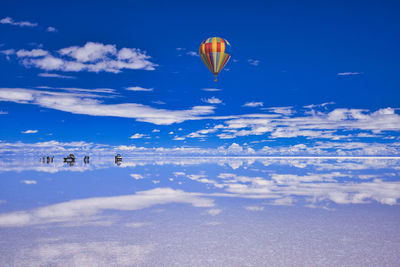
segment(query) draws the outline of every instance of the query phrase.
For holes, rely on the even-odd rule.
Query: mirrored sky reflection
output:
[[[336,266],[340,265],[373,266],[396,265],[400,260],[400,214],[398,205],[400,196],[400,159],[369,158],[365,159],[284,158],[184,157],[124,158],[121,165],[116,165],[112,157],[93,157],[87,165],[80,158],[74,166],[68,166],[57,157],[52,164],[40,163],[38,158],[0,159],[0,266],[111,266],[161,266],[263,266]]]

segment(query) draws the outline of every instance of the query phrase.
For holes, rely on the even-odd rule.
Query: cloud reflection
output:
[[[189,204],[194,207],[209,208],[202,213],[214,216],[220,214],[226,207],[215,207],[215,202],[224,199],[233,198],[256,201],[251,204],[247,203],[242,205],[246,210],[262,212],[267,205],[289,206],[298,205],[309,207],[325,207],[332,204],[357,204],[378,203],[388,205],[396,205],[400,197],[399,160],[391,159],[337,159],[315,158],[306,159],[292,158],[255,158],[204,157],[198,158],[161,157],[159,158],[125,158],[121,166],[116,166],[111,158],[94,158],[89,165],[80,164],[72,167],[66,166],[57,161],[48,165],[37,162],[25,161],[0,162],[0,172],[33,170],[39,172],[55,173],[62,170],[75,171],[82,171],[111,168],[119,168],[119,175],[126,176],[126,182],[136,184],[140,189],[135,194],[100,197],[81,198],[24,211],[17,211],[0,214],[0,227],[10,227],[57,223],[65,226],[78,225],[111,225],[120,217],[110,218],[105,216],[106,211],[135,211],[158,205],[177,203]],[[107,179],[103,181],[113,187],[113,179]]]
[[[188,193],[181,190],[176,190],[169,188],[156,188],[151,190],[139,192],[133,195],[129,195],[109,197],[102,197],[82,199],[73,200],[39,208],[32,211],[25,211],[0,214],[0,227],[26,226],[47,223],[55,223],[70,222],[79,219],[83,221],[92,220],[92,217],[97,215],[106,210],[132,211],[151,207],[155,205],[174,203],[181,203],[190,204],[195,207],[213,207],[214,203],[212,199],[201,197],[201,194],[193,193]]]

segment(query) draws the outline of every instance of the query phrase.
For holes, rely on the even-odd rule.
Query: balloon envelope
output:
[[[231,56],[231,52],[230,54],[231,47],[228,41],[222,38],[218,37],[212,37],[208,38],[202,42],[199,49],[199,53],[201,58],[204,63],[215,77],[215,82],[217,76],[227,63]]]

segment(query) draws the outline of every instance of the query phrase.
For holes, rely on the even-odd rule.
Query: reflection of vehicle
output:
[[[120,165],[122,161],[122,156],[119,154],[118,153],[115,157],[115,164]]]
[[[71,163],[71,162],[75,162],[76,157],[71,153],[68,157],[64,157],[64,162]]]

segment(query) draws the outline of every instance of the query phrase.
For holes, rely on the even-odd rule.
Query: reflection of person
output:
[[[119,165],[117,166],[121,165],[122,160],[122,156],[119,154],[118,153],[115,157],[115,164]]]

